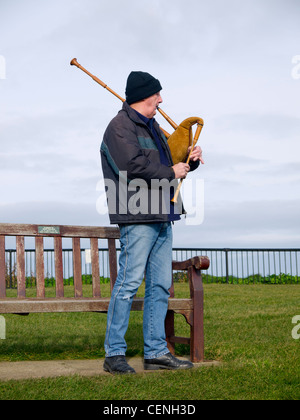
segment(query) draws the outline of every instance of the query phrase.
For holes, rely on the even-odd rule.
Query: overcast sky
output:
[[[300,4],[299,0],[183,0],[50,0],[0,0],[0,223],[19,223],[95,225],[109,225],[108,215],[99,215],[96,208],[102,176],[99,149],[105,128],[121,107],[121,102],[78,69],[68,64],[73,57],[123,97],[127,77],[131,70],[148,71],[162,83],[163,110],[178,124],[189,116],[202,117],[205,123],[199,142],[203,150],[205,165],[189,177],[196,190],[200,178],[204,186],[204,218],[201,224],[189,225],[185,219],[174,226],[174,245],[188,247],[300,247],[300,146],[299,142],[300,126]],[[185,206],[192,211],[192,201],[203,195],[194,191],[194,198],[185,192]],[[156,119],[167,131],[173,131],[160,114]]]

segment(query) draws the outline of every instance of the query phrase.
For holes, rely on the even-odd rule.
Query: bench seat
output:
[[[18,314],[41,313],[82,312],[100,312],[107,313],[110,300],[110,298],[71,298],[47,298],[43,299],[37,298],[26,298],[20,299],[12,298],[0,299],[0,314]],[[176,312],[181,311],[193,311],[193,303],[192,299],[183,299],[169,298],[168,310]],[[132,305],[132,311],[143,311],[144,307],[144,298],[134,298]]]

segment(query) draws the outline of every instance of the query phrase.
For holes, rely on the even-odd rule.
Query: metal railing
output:
[[[205,255],[209,257],[210,261],[210,267],[205,275],[213,281],[218,281],[226,283],[253,283],[257,282],[264,283],[300,283],[300,249],[283,249],[279,248],[265,249],[217,248],[195,249],[182,248],[180,249],[174,249],[175,259],[187,259],[195,255]]]
[[[204,281],[209,282],[236,283],[291,283],[300,284],[300,249],[257,249],[217,248],[173,248],[173,259],[178,261],[185,260],[197,255],[205,255],[209,257],[211,263],[209,268],[204,275]],[[14,287],[14,281],[16,278],[16,250],[9,248],[6,252],[6,274],[8,287]],[[44,254],[45,277],[50,278],[55,278],[54,249],[45,249]],[[69,280],[73,275],[73,260],[72,249],[63,249],[63,264],[64,278]],[[27,249],[25,252],[25,261],[26,277],[35,278],[35,249]],[[99,249],[99,256],[100,276],[105,278],[109,276],[108,249]],[[83,275],[91,275],[91,265],[89,262],[89,249],[81,249],[82,271]],[[120,250],[116,250],[119,257]]]

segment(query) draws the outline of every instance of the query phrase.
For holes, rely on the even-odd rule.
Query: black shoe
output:
[[[115,356],[111,357],[105,358],[104,365],[103,364],[104,371],[109,372],[113,374],[128,374],[128,373],[132,374],[136,373],[134,369],[130,366],[128,364],[125,358],[125,356]]]
[[[145,359],[144,362],[144,369],[147,370],[151,370],[166,369],[171,370],[188,369],[193,368],[194,364],[189,361],[184,360],[184,361],[178,359],[170,353],[167,354],[162,356],[158,358],[152,359]]]

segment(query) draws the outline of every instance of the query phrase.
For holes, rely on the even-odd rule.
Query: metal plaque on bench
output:
[[[60,227],[58,226],[38,226],[38,233],[41,234],[60,234]]]

